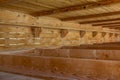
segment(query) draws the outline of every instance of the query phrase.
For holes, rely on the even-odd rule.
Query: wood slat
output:
[[[64,79],[66,77],[70,77],[65,79],[69,80],[72,79],[72,80],[77,79],[77,80],[81,79],[81,75],[83,77],[82,79],[84,80],[90,78],[93,80],[97,78],[97,79],[99,78],[100,80],[105,79],[112,79],[119,80],[120,76],[119,77],[120,72],[118,71],[119,69],[119,64],[120,64],[119,60],[114,61],[110,60],[103,60],[89,59],[71,58],[64,58],[52,57],[34,56],[27,56],[13,55],[9,54],[5,55],[1,54],[0,57],[0,61],[1,65],[0,66],[0,70],[5,71],[14,72],[12,73],[17,73],[25,75],[35,76],[39,77],[41,73],[45,76],[48,74],[50,75],[48,76],[53,76],[55,77]],[[9,59],[5,59],[6,56]],[[85,78],[86,77],[88,78]]]
[[[82,16],[78,16],[65,18],[61,18],[61,20],[66,21],[75,20],[82,19],[86,19],[99,17],[104,17],[114,15],[120,15],[120,11],[116,11],[114,12],[110,12],[97,14],[88,15]]]
[[[120,43],[118,42],[114,43],[106,43],[100,44],[86,45],[74,46],[70,46],[62,47],[62,49],[91,49],[104,50],[120,50],[120,46],[119,45]]]
[[[116,25],[120,24],[120,22],[109,22],[107,23],[95,23],[91,25],[96,26],[102,26],[109,25],[107,26],[112,25]]]
[[[112,27],[110,28],[114,27],[113,28],[115,27],[120,28],[120,24],[117,24],[113,25],[105,25],[102,27]]]
[[[99,23],[106,22],[115,21],[119,21],[120,19],[120,18],[114,18],[116,19],[111,19],[99,20],[94,20],[88,21],[84,21],[78,22],[81,24],[86,24]]]
[[[31,15],[36,16],[43,16],[47,15],[60,13],[65,12],[79,10],[81,10],[93,8],[102,6],[109,5],[111,4],[120,2],[119,0],[113,0],[105,1],[107,0],[102,0],[97,2],[87,3],[82,5],[80,4],[81,5],[70,6],[68,7],[55,9],[46,11],[40,11],[32,13],[31,14]]]

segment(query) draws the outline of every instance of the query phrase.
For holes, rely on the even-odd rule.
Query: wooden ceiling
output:
[[[3,9],[7,9],[9,10],[21,12],[31,14],[31,15],[39,17],[42,16],[54,17],[60,19],[64,21],[69,21],[76,22],[82,24],[93,24],[93,26],[100,26],[114,28],[120,29],[120,0],[0,0],[0,8]]]

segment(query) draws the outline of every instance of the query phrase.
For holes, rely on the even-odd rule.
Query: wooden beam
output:
[[[107,45],[84,45],[80,46],[72,46],[62,47],[62,49],[90,49],[103,50],[120,50],[120,46],[116,46],[112,45],[113,46]]]
[[[120,28],[120,24],[116,25],[111,25],[101,26],[104,27],[112,27],[115,28],[113,27],[117,28],[116,27]]]
[[[120,27],[116,27],[112,26],[113,27],[106,27],[110,29],[115,29],[120,30]]]
[[[61,29],[60,32],[62,38],[63,38],[67,35],[69,31],[64,29]]]
[[[0,3],[5,3],[10,1],[14,1],[12,0],[0,0]]]
[[[21,13],[15,12],[4,10],[2,11],[0,11],[0,24],[2,25],[6,25],[19,26],[34,27],[50,28],[55,29],[65,29],[70,30],[81,31],[79,30],[88,31],[94,31],[103,32],[103,31],[101,26],[97,27],[93,27],[92,25],[88,24],[84,24],[82,25],[78,23],[71,23],[58,20],[54,18],[38,18],[31,16],[30,15]],[[106,33],[106,30],[105,31]]]
[[[22,0],[0,0],[0,5],[5,5],[9,3],[15,3]]]
[[[78,16],[65,18],[61,18],[61,20],[66,21],[75,20],[82,19],[86,19],[99,17],[104,17],[114,15],[120,15],[120,11],[117,11],[113,12],[104,13],[96,14],[89,15],[85,16],[87,15],[83,16]]]
[[[65,46],[61,48],[63,49],[94,49],[99,50],[97,49],[104,50],[120,50],[120,45],[119,47],[120,42],[110,42],[112,43],[107,43],[99,44],[87,45],[73,46]]]
[[[6,54],[1,54],[0,57],[0,64],[1,62],[0,69],[1,71],[15,73],[27,76],[35,76],[40,78],[41,76],[43,79],[44,80],[52,80],[50,79],[57,80],[61,80],[59,79],[68,80],[78,80],[82,79],[83,80],[88,79],[95,80],[96,78],[96,77],[101,80],[110,79],[112,78],[114,80],[119,80],[120,78],[119,73],[120,75],[119,68],[120,70],[119,66],[120,62],[118,61],[120,60],[119,53],[120,51],[104,51],[100,50],[98,51],[94,50],[92,51],[88,50],[84,51],[84,49],[81,53],[80,49],[79,51],[71,50],[67,49],[69,50],[56,50],[59,51],[59,52],[53,53],[51,55],[59,53],[61,52],[65,52],[61,54],[64,55],[61,57],[58,55],[54,57],[55,56],[49,56],[45,57],[44,55],[36,56],[31,56],[27,55],[29,56],[21,55],[10,55],[10,53],[5,55]],[[43,53],[44,51],[40,51],[39,49],[38,53],[41,52]],[[71,75],[74,75],[74,77],[71,77]],[[74,53],[75,54],[71,54],[70,56],[70,53]],[[49,74],[49,76],[47,75],[45,74]],[[50,52],[54,52],[54,49],[53,51]],[[48,52],[49,51],[45,50],[46,51]],[[36,51],[35,55],[37,53]],[[47,54],[46,52],[45,56]],[[84,54],[79,54],[82,53],[83,53]],[[99,54],[99,55],[97,54],[98,52]],[[67,57],[63,57],[66,56],[68,56]],[[117,54],[112,54],[115,53]],[[13,67],[16,66],[18,67]],[[101,51],[101,55],[100,53]],[[32,67],[32,71],[31,69]],[[88,75],[89,73],[89,77]],[[73,52],[70,52],[71,51]],[[67,53],[69,54],[66,54]],[[103,53],[105,54],[102,54]],[[69,56],[69,59],[68,57]],[[86,57],[83,57],[84,56]]]
[[[89,24],[100,23],[105,22],[116,21],[120,21],[120,18],[116,18],[114,19],[110,19],[100,20],[96,20],[84,21],[78,22],[81,24]]]
[[[107,26],[112,25],[120,25],[120,22],[112,22],[108,23],[103,23],[91,24],[94,26],[106,26],[109,25]]]
[[[67,7],[55,9],[46,11],[40,11],[32,13],[31,14],[31,15],[36,16],[42,16],[54,14],[65,12],[73,11],[78,10],[91,9],[92,8],[104,6],[116,3],[119,3],[120,1],[120,0],[101,0],[97,2],[92,2],[81,5],[81,4]]]

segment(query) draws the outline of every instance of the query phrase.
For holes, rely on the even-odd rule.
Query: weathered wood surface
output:
[[[0,25],[0,47],[1,51],[3,49],[9,49],[26,48],[32,48],[36,47],[45,48],[59,48],[63,46],[77,46],[87,44],[105,43],[107,42],[111,43],[109,42],[119,42],[119,33],[109,32],[103,32],[95,31],[97,32],[91,31],[84,31],[83,30],[84,34],[81,33],[81,31],[69,30],[65,30],[68,32],[66,33],[60,31],[62,30],[58,29],[44,28],[40,28],[40,31],[38,27],[38,30],[37,28],[35,29],[39,31],[38,32],[34,31],[31,28],[27,27],[12,26],[4,25]],[[107,30],[109,29],[105,29],[103,30]],[[5,28],[6,27],[8,28]]]
[[[63,46],[78,46],[82,44],[93,44],[98,43],[115,42],[120,41],[120,34],[119,30],[115,29],[103,28],[100,26],[94,27],[89,24],[83,25],[77,23],[69,22],[64,22],[54,18],[46,17],[34,17],[27,14],[26,14],[15,12],[4,10],[0,10],[0,49],[11,49],[32,48],[36,47],[43,48],[59,48]]]
[[[109,43],[96,44],[90,45],[92,44],[88,45],[90,44],[85,45],[75,46],[65,46],[60,48],[63,49],[91,49],[104,50],[120,50],[120,45],[119,47],[120,42],[113,42]]]
[[[17,51],[9,52],[1,52],[1,54],[11,54],[9,53],[16,55],[17,55],[32,56],[30,57],[34,56],[38,56],[49,57],[56,57],[60,58],[58,57],[65,58],[76,58],[80,59],[78,58],[83,59],[88,59],[103,60],[116,60],[114,61],[120,60],[120,58],[119,54],[120,50],[102,50],[92,49],[94,50],[86,49],[43,49],[35,48],[37,49],[27,50],[16,52]]]
[[[37,78],[25,76],[21,75],[15,74],[4,72],[0,72],[0,79],[3,80],[16,80],[14,79],[21,80],[43,80],[43,78]]]
[[[26,75],[38,76],[45,75],[57,77],[68,77],[74,79],[78,79],[78,80],[82,77],[84,77],[88,79],[89,80],[90,78],[94,80],[94,79],[99,78],[97,79],[108,80],[108,79],[115,80],[119,80],[120,76],[119,69],[120,60],[119,53],[120,51],[118,50],[81,50],[67,49],[49,50],[39,50],[38,48],[36,52],[36,49],[34,54],[34,50],[23,52],[22,55],[17,53],[11,53],[5,54],[1,53],[0,56],[0,70],[7,71],[15,73],[18,73]],[[51,50],[51,54],[49,53]]]
[[[109,29],[111,30],[105,30],[100,27],[102,26],[98,26],[94,27],[92,25],[88,24],[84,24],[84,25],[72,22],[64,22],[60,20],[55,18],[45,17],[34,17],[27,14],[15,12],[10,11],[6,10],[1,10],[0,8],[0,24],[7,25],[22,26],[26,27],[24,26],[31,27],[41,27],[50,28],[61,29],[78,30],[93,31],[97,31],[102,32],[104,31],[109,32],[113,31],[111,32],[119,32],[119,30],[114,29],[116,30]]]

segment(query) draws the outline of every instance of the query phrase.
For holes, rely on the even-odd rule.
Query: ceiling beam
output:
[[[5,5],[9,3],[14,3],[19,1],[21,0],[0,0],[0,5]]]
[[[108,23],[103,23],[91,24],[94,26],[101,26],[114,25],[120,25],[120,22],[112,22]]]
[[[78,22],[81,24],[87,24],[100,23],[105,22],[116,21],[120,21],[120,18],[116,18],[114,19],[110,19],[100,20],[96,20],[84,21]]]
[[[65,12],[73,11],[78,10],[91,9],[92,8],[104,6],[116,3],[119,3],[120,1],[120,0],[101,0],[97,2],[91,2],[81,5],[81,4],[67,7],[55,9],[44,11],[40,11],[32,13],[31,14],[31,15],[36,16],[44,16],[54,14]]]
[[[113,28],[116,29],[120,30],[120,28],[116,27],[117,28]]]
[[[66,21],[75,20],[82,19],[86,19],[99,17],[104,17],[114,15],[120,15],[120,11],[117,11],[113,12],[104,13],[96,14],[89,15],[85,16],[87,15],[83,16],[78,16],[65,18],[61,18],[61,20]]]
[[[0,0],[0,3],[3,3],[8,2],[13,0]]]
[[[102,26],[103,27],[110,27],[113,28],[111,27],[115,28],[113,27],[118,28],[120,28],[120,24],[116,25],[112,25]]]

